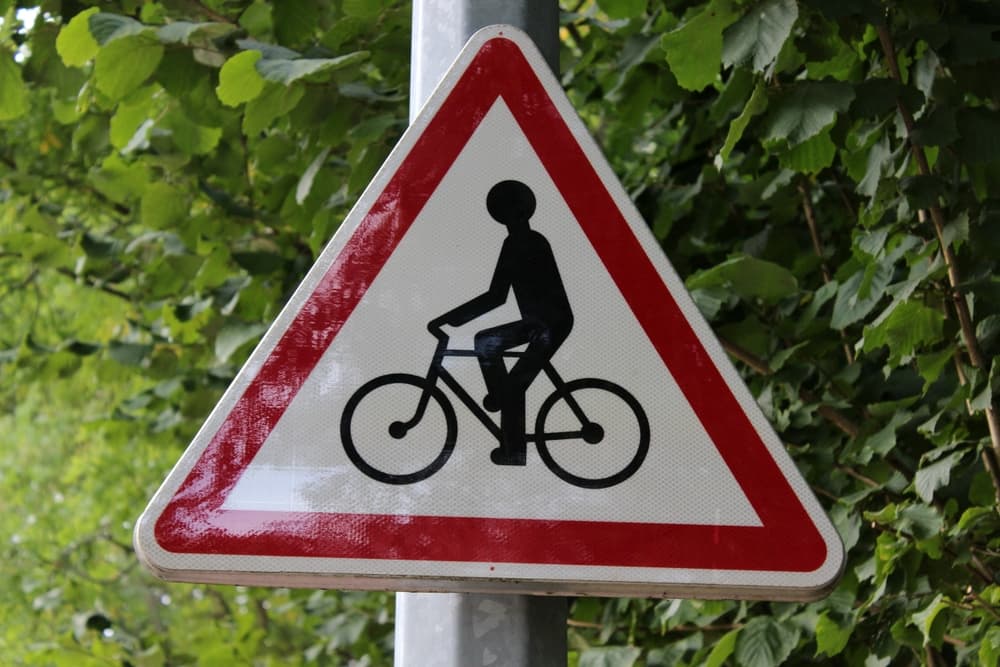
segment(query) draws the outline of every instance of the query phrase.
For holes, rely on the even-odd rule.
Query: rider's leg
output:
[[[550,330],[541,329],[537,332],[515,364],[511,368],[507,376],[507,383],[511,391],[524,395],[530,386],[567,337],[568,332],[554,332]]]
[[[524,465],[526,461],[526,439],[525,398],[528,389],[565,339],[568,333],[557,332],[557,334],[543,328],[536,329],[526,348],[505,378],[506,384],[501,416],[501,427],[502,435],[501,446],[490,455],[495,464]]]
[[[525,465],[527,445],[526,440],[525,398],[528,389],[564,339],[554,340],[547,330],[538,329],[525,350],[506,377],[506,384],[501,416],[501,427],[502,435],[501,446],[490,455],[493,463],[511,465]]]
[[[490,453],[491,462],[500,465],[525,465],[527,456],[527,444],[525,438],[525,393],[508,392],[504,397],[501,407],[501,441],[499,446]]]
[[[483,375],[488,394],[483,404],[491,412],[501,408],[508,374],[502,353],[507,350],[530,341],[536,328],[521,321],[518,321],[483,330],[475,335],[475,349]]]

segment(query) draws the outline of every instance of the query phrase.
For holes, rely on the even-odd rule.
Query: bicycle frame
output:
[[[444,357],[467,357],[478,358],[476,351],[464,349],[448,349],[446,338],[440,338],[427,375],[427,385],[420,398],[414,416],[404,424],[406,431],[421,421],[430,398],[430,388],[437,384],[438,379],[444,382],[466,407],[499,442],[502,438],[501,428],[443,365]],[[591,423],[571,393],[565,393],[567,403],[576,417],[580,420],[581,429],[577,431],[542,433],[525,433],[525,439],[530,442],[538,442],[542,437],[546,440],[573,439],[582,437],[584,427]],[[555,370],[550,361],[546,361],[542,370],[558,392],[563,390],[566,384]],[[524,353],[517,351],[504,351],[501,356],[509,358],[520,358]]]

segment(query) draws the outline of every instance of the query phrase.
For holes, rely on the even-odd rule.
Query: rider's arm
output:
[[[505,258],[506,243],[500,254],[490,286],[487,291],[462,304],[431,321],[428,325],[428,329],[435,333],[443,325],[460,326],[502,305],[506,300],[511,284],[511,279]]]

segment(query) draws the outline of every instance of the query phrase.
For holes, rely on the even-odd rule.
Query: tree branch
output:
[[[758,357],[741,346],[720,336],[719,341],[727,353],[748,366],[760,375],[772,375],[773,371],[765,360]],[[822,417],[833,424],[848,436],[855,437],[860,433],[860,427],[832,406],[821,404],[817,408],[817,413]],[[799,394],[800,398],[809,403],[819,403],[819,398],[807,390],[800,389]]]
[[[947,270],[950,287],[950,297],[958,319],[963,341],[971,364],[976,368],[988,370],[988,366],[982,355],[967,301],[961,287],[962,282],[954,252],[944,237],[945,218],[942,209],[936,202],[928,207],[930,218]],[[994,487],[998,511],[1000,511],[1000,422],[995,401],[991,400],[985,411],[992,447],[983,451],[983,461]],[[901,97],[897,101],[897,107],[904,124],[911,153],[922,176],[932,174],[924,149],[913,137],[915,122],[912,114]],[[893,40],[886,24],[882,23],[876,26],[880,42],[891,76],[898,82],[902,81]],[[927,213],[919,209],[917,218],[923,223],[927,223]]]
[[[216,22],[225,23],[231,25],[238,25],[236,21],[213,10],[209,7],[199,0],[189,0],[189,3],[195,11]]]
[[[132,297],[127,293],[116,289],[106,284],[93,276],[83,275],[78,275],[69,269],[64,267],[57,268],[58,273],[74,280],[80,280],[88,286],[97,289],[126,301],[132,304]]]
[[[829,268],[825,260],[819,236],[815,213],[811,199],[811,193],[807,185],[807,181],[803,178],[798,182],[797,187],[801,196],[803,209],[806,219],[815,253],[820,262],[821,273],[825,284],[831,283],[832,278]],[[846,338],[845,332],[842,328],[839,333],[843,342],[842,347],[848,364],[852,364],[854,360],[854,355]]]

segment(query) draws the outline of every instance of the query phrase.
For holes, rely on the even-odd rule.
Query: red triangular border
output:
[[[497,36],[483,44],[378,197],[250,383],[155,524],[155,539],[167,552],[199,554],[452,561],[801,572],[815,571],[828,559],[826,543],[632,231],[621,211],[516,42]],[[671,373],[764,525],[760,527],[252,511],[223,509],[225,499],[270,433],[498,96],[502,97],[649,338]]]

